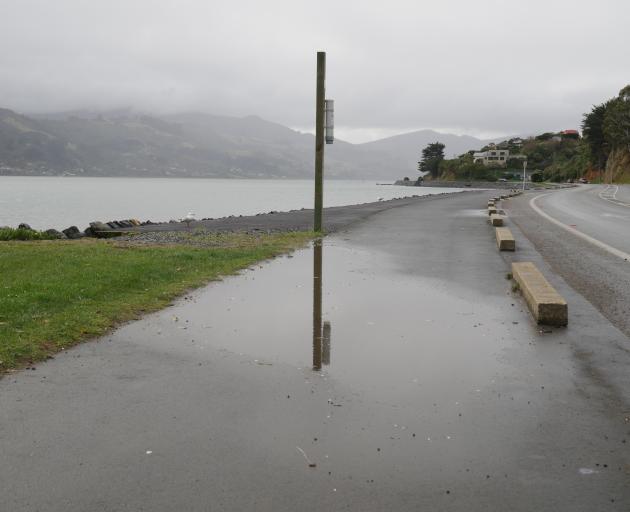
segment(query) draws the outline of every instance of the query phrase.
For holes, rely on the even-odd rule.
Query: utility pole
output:
[[[318,233],[322,232],[323,187],[324,142],[325,100],[326,52],[317,52],[316,105],[316,123],[315,146],[315,190],[314,213],[314,231]]]
[[[523,180],[522,187],[523,193],[525,190],[526,174],[527,160],[524,160],[523,165]]]

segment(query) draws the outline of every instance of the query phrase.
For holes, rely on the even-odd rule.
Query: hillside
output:
[[[504,165],[485,165],[474,160],[473,151],[468,151],[453,159],[443,159],[439,164],[439,180],[469,180],[494,181],[502,178],[520,180],[523,172],[523,163],[526,159],[528,173],[535,173],[534,179],[554,181],[558,182],[576,179],[582,176],[588,167],[588,154],[585,143],[576,132],[568,135],[549,132],[524,139],[516,138],[489,144],[477,149],[482,152],[493,150],[509,150],[509,156]]]
[[[0,109],[0,174],[33,175],[136,176],[303,178],[312,176],[314,137],[254,116],[237,118],[198,113],[188,113],[159,117],[122,110],[108,113],[80,112],[42,116],[25,116],[6,109]],[[439,134],[428,129],[364,144],[352,144],[339,140],[326,147],[326,174],[333,178],[398,179],[404,176],[415,176],[418,156],[426,141],[439,139],[445,141],[449,151],[465,151],[484,143],[478,139]]]
[[[408,169],[416,169],[421,149],[430,143],[438,141],[445,144],[445,156],[458,155],[477,148],[495,140],[483,140],[470,136],[465,135],[461,136],[450,134],[444,134],[436,132],[432,130],[420,130],[412,132],[394,136],[363,144],[366,148],[375,149],[397,155],[403,160]]]

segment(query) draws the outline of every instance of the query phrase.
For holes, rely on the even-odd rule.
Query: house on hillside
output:
[[[573,129],[568,129],[560,132],[560,136],[563,138],[571,138],[578,139],[580,136],[578,131]]]
[[[492,147],[486,151],[480,152],[475,152],[473,155],[473,163],[482,163],[486,166],[495,166],[505,167],[509,156],[509,150],[505,149],[493,149]]]

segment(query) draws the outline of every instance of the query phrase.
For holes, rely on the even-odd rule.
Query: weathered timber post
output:
[[[324,142],[324,125],[325,117],[324,113],[325,105],[325,85],[326,63],[326,52],[317,52],[316,114],[315,154],[315,193],[314,216],[314,232],[322,232],[323,189]]]

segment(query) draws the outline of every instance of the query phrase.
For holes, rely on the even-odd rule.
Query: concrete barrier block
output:
[[[514,262],[512,265],[512,274],[514,279],[518,284],[529,309],[538,324],[557,326],[566,326],[568,323],[568,306],[566,302],[551,285],[532,262]]]
[[[503,217],[500,215],[496,214],[492,214],[491,216],[490,214],[490,221],[492,225],[493,226],[503,226]]]
[[[496,207],[488,207],[488,215],[496,214],[497,212],[497,211]]]
[[[515,251],[515,240],[513,235],[509,228],[505,227],[497,227],[495,230],[496,239],[498,248],[501,251]]]

